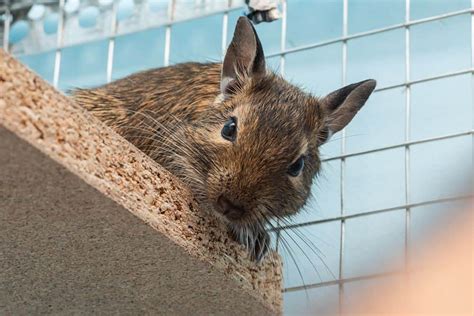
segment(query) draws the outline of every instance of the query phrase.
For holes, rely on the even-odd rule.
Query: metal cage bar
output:
[[[339,285],[354,282],[367,280],[384,278],[390,276],[402,275],[405,272],[396,270],[394,271],[379,273],[355,277],[326,281],[318,283],[302,286],[289,287],[284,289],[283,292],[292,292],[311,289],[318,288],[335,285]]]
[[[458,196],[456,197],[443,198],[414,203],[399,205],[391,207],[378,209],[355,212],[349,215],[345,215],[334,217],[330,217],[318,220],[310,221],[301,223],[282,226],[276,229],[282,231],[282,230],[295,229],[295,228],[309,226],[326,223],[330,222],[346,220],[355,218],[371,216],[372,215],[394,211],[401,210],[408,208],[412,208],[429,205],[438,204],[446,202],[458,201],[467,199],[471,196]],[[274,231],[275,229],[270,230]]]
[[[168,5],[168,18],[169,22],[166,26],[165,31],[165,38],[164,55],[164,59],[163,63],[165,67],[169,65],[170,54],[171,44],[171,28],[173,23],[175,10],[175,0],[169,0]]]
[[[286,55],[297,52],[311,49],[351,40],[354,39],[364,37],[402,28],[409,26],[426,23],[457,16],[465,14],[474,14],[474,6],[473,8],[456,11],[420,19],[412,20],[408,23],[403,23],[376,29],[369,31],[356,33],[326,41],[319,42],[307,45],[304,45],[292,48],[288,48],[283,51],[265,55],[268,58],[279,56],[283,54]],[[175,19],[170,19],[165,23],[143,28],[139,31],[143,31],[164,26],[166,30],[174,24],[208,16],[220,14],[227,12],[239,10],[239,8],[227,8],[223,10],[218,10],[197,16],[193,16],[175,21]],[[169,0],[173,5],[169,6],[169,10],[168,12],[169,16],[174,15],[175,5],[175,0]],[[115,36],[129,34],[137,31],[125,31],[115,35]],[[70,44],[64,45],[64,44],[56,48],[61,49],[70,46]]]
[[[62,52],[63,40],[64,28],[65,14],[64,10],[65,0],[60,0],[59,5],[59,17],[58,24],[57,43],[57,47],[55,53],[54,69],[53,78],[53,85],[56,89],[59,86],[60,72]]]
[[[222,37],[221,48],[222,60],[224,59],[227,47],[227,41],[228,25],[229,11],[225,11],[223,15],[222,22]],[[232,4],[232,0],[228,0],[227,5],[227,6],[229,10]]]
[[[473,104],[472,105],[472,113],[474,113],[474,0],[471,0],[471,71],[471,82],[472,86],[471,91],[472,95],[471,96]],[[472,164],[474,167],[474,133],[472,133]],[[473,115],[471,128],[472,127],[474,130],[474,115]],[[473,180],[472,187],[472,191],[474,191],[474,182]],[[473,166],[473,172],[472,177],[474,180],[474,168]]]
[[[474,68],[471,68],[467,69],[451,72],[446,73],[428,77],[423,78],[414,80],[407,82],[391,85],[386,86],[384,87],[378,88],[373,92],[377,92],[398,88],[405,87],[409,85],[411,86],[412,85],[426,82],[441,79],[447,78],[460,75],[472,73],[474,72]]]
[[[412,141],[407,142],[399,144],[392,145],[361,151],[335,156],[320,160],[323,162],[341,159],[351,157],[369,154],[398,148],[419,144],[436,141],[474,134],[474,130],[470,130],[464,132],[456,133],[429,138]]]
[[[474,8],[469,8],[471,9],[466,9],[443,14],[421,19],[413,20],[407,23],[396,24],[391,26],[375,29],[370,31],[362,32],[357,33],[349,35],[344,35],[344,33],[342,37],[330,40],[319,42],[313,44],[305,45],[285,50],[286,51],[271,54],[266,57],[272,57],[277,56],[281,54],[288,54],[320,47],[329,45],[354,39],[368,36],[390,31],[399,29],[404,28],[415,25],[439,20],[460,15],[465,14],[471,14],[474,12]]]
[[[282,10],[282,24],[281,28],[280,47],[281,51],[284,51],[286,47],[287,22],[287,0],[281,0]],[[285,55],[281,53],[280,58],[280,73],[283,77],[285,73]],[[275,248],[278,252],[279,248],[279,245],[281,236],[280,234],[280,230],[277,230],[276,235],[276,243]],[[277,220],[277,228],[281,227],[280,226],[280,222],[281,221]]]
[[[117,30],[117,8],[118,4],[114,0],[112,7],[111,26],[110,35],[108,43],[107,69],[107,83],[110,83],[112,80],[113,69],[114,59],[115,41],[115,37]]]
[[[410,128],[411,121],[410,119],[411,103],[411,86],[406,84],[405,93],[406,101],[405,110],[405,167],[405,204],[409,205],[410,201]],[[410,24],[410,0],[406,0],[405,3],[405,72],[405,79],[407,83],[410,82]],[[404,249],[405,269],[408,269],[409,258],[408,260],[409,252],[410,226],[411,218],[411,208],[407,205],[405,214],[405,242]]]
[[[282,12],[282,20],[281,33],[280,44],[280,48],[282,52],[285,51],[286,47],[287,22],[287,0],[281,0]],[[285,73],[285,54],[281,54],[280,57],[280,73],[283,77]]]
[[[9,7],[7,6],[4,13],[4,25],[3,44],[3,48],[7,53],[9,50],[9,44],[10,28],[11,20],[12,18]]]
[[[343,157],[340,162],[340,210],[341,218],[340,223],[339,264],[338,279],[341,280],[344,278],[344,258],[345,236],[345,225],[346,223],[344,218],[345,208],[345,173],[346,169],[345,162],[345,158]],[[341,78],[342,86],[345,86],[347,77],[347,48],[348,50],[347,40],[342,40],[342,71]],[[348,0],[343,0],[343,17],[342,22],[343,38],[346,38],[348,34]],[[339,305],[339,313],[342,314],[344,301],[344,283],[338,283],[339,297],[338,301]],[[341,156],[345,155],[346,147],[346,142],[345,138],[346,134],[346,129],[344,128],[341,133]]]

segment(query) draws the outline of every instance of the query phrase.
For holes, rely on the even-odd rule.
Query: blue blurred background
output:
[[[279,7],[286,19],[286,31],[282,20],[260,24],[256,28],[268,58],[268,66],[292,82],[321,97],[342,85],[369,78],[378,80],[378,89],[346,130],[345,135],[337,134],[322,149],[323,171],[313,189],[314,197],[304,211],[292,221],[297,225],[284,229],[280,233],[294,257],[289,254],[280,239],[277,248],[284,258],[285,314],[294,315],[335,313],[349,303],[356,293],[374,285],[379,278],[396,278],[398,272],[410,265],[420,264],[416,259],[417,247],[422,247],[422,241],[445,225],[452,216],[453,199],[468,193],[472,174],[474,86],[473,69],[473,15],[471,0],[410,0],[371,0],[348,0],[347,5],[347,38],[344,37],[344,0],[289,0]],[[195,14],[172,24],[170,30],[169,64],[187,61],[220,61],[223,55],[223,40],[230,41],[236,20],[246,10],[242,4],[234,4],[230,11],[223,10],[210,14]],[[133,2],[123,4],[114,45],[111,79],[117,79],[140,70],[163,66],[165,61],[166,26],[151,27],[121,35],[120,30],[126,30],[127,19],[137,19]],[[100,39],[66,46],[61,51],[58,85],[63,91],[75,87],[89,87],[106,83],[108,55],[110,42],[107,36]],[[45,17],[44,31],[49,30],[52,45],[38,53],[15,52],[22,61],[52,84],[56,57],[54,18]],[[23,41],[32,40],[18,20],[11,28],[10,43],[12,51]],[[181,1],[181,8],[191,10],[197,1]],[[167,1],[152,1],[156,8],[166,10]],[[223,24],[227,22],[227,34],[223,34]],[[75,37],[72,32],[64,36]]]

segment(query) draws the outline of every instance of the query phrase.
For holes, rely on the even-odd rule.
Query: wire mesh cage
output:
[[[355,120],[322,149],[323,172],[313,189],[314,197],[304,211],[290,222],[274,230],[275,245],[285,260],[285,314],[305,314],[313,311],[338,312],[350,302],[353,294],[381,278],[393,278],[413,264],[420,241],[440,221],[447,221],[451,215],[444,211],[468,194],[472,188],[474,88],[474,0],[438,1],[416,0],[371,1],[367,0],[280,0],[281,19],[256,26],[264,47],[268,64],[273,70],[317,95],[322,95],[339,87],[362,79],[374,77],[379,83],[374,95]],[[237,18],[247,12],[244,1],[234,0],[149,0],[29,1],[5,1],[0,4],[2,46],[61,90],[99,85],[144,69],[170,65],[185,61],[220,61],[225,52]]]

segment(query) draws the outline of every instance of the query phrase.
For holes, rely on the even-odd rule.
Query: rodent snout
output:
[[[244,215],[245,211],[243,207],[233,202],[223,195],[220,195],[217,200],[217,206],[216,208],[218,212],[219,212],[230,220],[237,220],[239,219]]]

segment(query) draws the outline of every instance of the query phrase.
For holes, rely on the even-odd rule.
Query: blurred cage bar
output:
[[[18,55],[25,55],[43,52],[55,49],[56,55],[53,85],[58,88],[61,61],[61,50],[66,47],[105,39],[109,40],[108,68],[107,77],[110,82],[112,70],[115,37],[123,35],[164,26],[166,30],[164,65],[169,65],[170,30],[173,23],[181,22],[199,17],[221,13],[225,13],[230,10],[243,7],[244,1],[234,0],[207,1],[203,0],[190,1],[168,0],[92,0],[88,1],[72,0],[61,0],[57,1],[47,0],[31,1],[25,0],[3,1],[0,8],[3,25],[2,32],[2,47],[13,54]],[[10,32],[12,28],[16,29],[16,36],[12,37]]]
[[[348,134],[345,129],[335,142],[339,147],[323,159],[323,164],[332,166],[339,178],[338,185],[331,187],[338,195],[338,214],[333,212],[320,218],[304,219],[293,224],[283,225],[273,232],[276,237],[276,247],[282,249],[281,234],[288,234],[287,243],[297,244],[298,230],[310,227],[316,230],[324,225],[332,225],[328,232],[337,242],[337,259],[327,267],[317,265],[319,270],[330,269],[329,277],[315,277],[312,268],[298,268],[296,263],[303,261],[308,254],[283,255],[286,263],[285,268],[294,280],[300,272],[306,281],[285,281],[285,300],[298,302],[293,293],[303,300],[308,298],[308,291],[319,288],[337,288],[338,311],[344,306],[344,291],[351,283],[399,274],[401,270],[368,273],[351,277],[345,270],[347,257],[347,222],[353,220],[369,223],[380,214],[403,212],[403,235],[404,263],[399,266],[405,269],[409,266],[412,217],[412,209],[428,207],[462,199],[466,194],[427,199],[412,198],[412,149],[424,144],[435,145],[451,139],[469,139],[471,150],[474,141],[472,124],[474,108],[473,94],[474,88],[474,0],[466,7],[420,18],[411,18],[412,0],[403,0],[404,19],[399,23],[357,32],[349,32],[350,6],[349,0],[338,0],[342,11],[341,36],[313,42],[288,46],[287,34],[288,28],[288,10],[291,0],[281,0],[279,6],[282,18],[277,22],[279,29],[279,43],[270,49],[265,46],[268,60],[282,75],[286,75],[287,63],[296,54],[327,47],[336,47],[341,57],[339,73],[340,83],[348,85],[348,54],[351,44],[355,41],[374,36],[396,32],[403,32],[404,78],[398,82],[380,81],[374,97],[384,92],[401,91],[403,98],[397,106],[403,107],[403,118],[398,122],[403,135],[400,141],[393,143],[388,142],[360,150],[347,149]],[[198,0],[194,1],[166,0],[129,0],[115,1],[111,0],[67,1],[2,1],[0,5],[1,20],[3,25],[0,31],[3,48],[19,57],[54,51],[54,61],[51,81],[55,87],[61,87],[61,62],[62,52],[65,48],[102,40],[107,40],[106,56],[99,57],[106,62],[106,82],[113,81],[115,40],[120,36],[163,27],[164,33],[160,39],[163,51],[159,65],[168,65],[174,62],[171,52],[171,44],[173,37],[173,28],[176,24],[209,16],[217,17],[220,23],[213,28],[220,34],[220,55],[213,59],[221,59],[230,40],[233,25],[229,23],[230,17],[243,14],[246,10],[244,1],[234,0]],[[470,113],[461,114],[470,116],[471,126],[452,133],[435,133],[428,137],[412,137],[413,87],[438,80],[469,76]],[[413,45],[412,28],[438,21],[444,21],[458,17],[470,17],[469,40],[470,58],[468,66],[451,71],[443,71],[423,76],[412,76],[412,57]],[[347,177],[354,163],[351,159],[369,159],[370,155],[379,153],[395,154],[402,167],[398,171],[403,174],[403,192],[401,200],[389,206],[357,210],[347,208]],[[301,245],[292,245],[293,249],[304,251]],[[314,1],[312,5],[316,6],[321,1]],[[298,310],[287,309],[290,314]],[[17,35],[11,36],[14,28]]]

